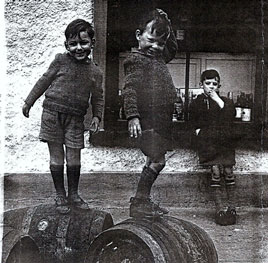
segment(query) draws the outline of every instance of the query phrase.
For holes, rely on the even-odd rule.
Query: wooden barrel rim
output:
[[[147,219],[135,220],[131,219],[127,220],[126,224],[127,223],[130,223],[142,228],[146,231],[152,236],[154,240],[161,244],[160,246],[163,251],[164,249],[164,256],[165,254],[169,256],[171,262],[175,262],[179,259],[181,260],[184,254],[183,253],[182,246],[183,248],[184,243],[180,241],[177,237],[178,237],[178,233],[174,231],[166,224],[164,219],[163,221],[161,217],[157,220],[153,221],[153,222]],[[168,246],[165,242],[161,241],[166,239],[170,240],[169,241]],[[189,263],[186,261],[181,261],[181,263]]]
[[[122,231],[123,230],[127,232],[133,233],[144,243],[149,247],[152,252],[153,256],[155,260],[155,263],[161,263],[166,262],[164,254],[162,251],[162,250],[158,243],[155,242],[151,235],[142,228],[138,229],[135,226],[131,225],[126,225],[120,224],[120,225],[112,227],[110,230],[108,228],[107,232],[112,231],[118,232],[116,231],[118,230]],[[142,240],[140,237],[141,235],[143,238]],[[160,251],[161,253],[158,252]]]

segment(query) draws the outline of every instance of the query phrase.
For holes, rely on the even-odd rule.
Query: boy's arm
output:
[[[99,73],[97,77],[96,75],[96,85],[94,91],[95,92],[92,92],[91,102],[92,106],[92,110],[93,118],[96,117],[101,121],[102,117],[103,110],[104,106],[103,89],[102,84],[103,80],[103,76],[102,73]]]
[[[56,74],[58,70],[58,62],[57,55],[55,59],[52,63],[51,63],[48,69],[37,82],[34,86],[25,100],[25,103],[30,107],[32,107],[37,99],[44,93],[51,84],[55,78]]]
[[[170,30],[170,34],[167,40],[166,45],[163,52],[163,57],[166,63],[170,62],[175,56],[178,49],[177,41],[174,33],[172,27],[170,19],[168,17],[167,13],[165,12],[161,9],[157,9],[157,10],[161,16],[162,16],[168,21]]]
[[[224,106],[221,110],[221,114],[223,115],[223,118],[226,122],[227,121],[231,122],[235,120],[236,111],[235,108],[233,101],[227,98],[222,98],[224,102]]]
[[[131,61],[127,60],[124,63],[124,69],[125,75],[124,82],[124,86],[122,94],[124,99],[124,109],[127,120],[129,120],[136,117],[138,118],[140,117],[138,109],[138,103],[137,90],[141,85],[140,81],[141,81],[143,73],[140,71],[138,65],[136,65],[135,61]]]
[[[171,26],[171,23],[170,26],[170,35],[168,39],[167,40],[166,45],[163,52],[163,57],[166,63],[170,62],[175,56],[178,49],[177,41],[175,35]]]
[[[128,121],[128,129],[130,136],[130,137],[134,137],[136,138],[141,135],[142,131],[139,118],[140,116],[138,109],[138,98],[137,89],[142,86],[140,82],[142,78],[141,77],[143,73],[141,71],[139,67],[136,62],[126,60],[124,63],[125,77],[124,89],[123,90],[124,106],[125,114]]]

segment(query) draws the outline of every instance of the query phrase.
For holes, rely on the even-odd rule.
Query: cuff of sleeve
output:
[[[30,107],[34,106],[33,105],[33,103],[30,103],[27,99],[23,101],[26,103],[24,104],[26,104]]]
[[[128,116],[127,119],[128,121],[134,118],[140,118],[140,116],[138,115],[131,115],[133,116]]]

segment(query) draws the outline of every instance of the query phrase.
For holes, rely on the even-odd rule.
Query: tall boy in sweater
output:
[[[84,116],[87,111],[90,95],[91,100],[93,115],[91,126],[94,132],[97,132],[101,118],[103,109],[102,71],[88,58],[94,43],[94,31],[91,24],[81,19],[76,19],[69,24],[65,31],[66,40],[65,45],[67,52],[62,54],[57,54],[47,71],[43,75],[37,82],[26,99],[22,109],[24,116],[28,118],[30,109],[41,95],[45,92],[45,99],[43,103],[43,109],[40,133],[39,137],[41,141],[47,142],[50,155],[50,169],[56,191],[56,210],[60,213],[65,214],[70,211],[70,206],[82,209],[89,209],[88,205],[78,194],[78,187],[80,175],[81,161],[81,149],[84,148]],[[66,155],[68,187],[68,198],[67,200],[64,184],[64,158]]]
[[[166,65],[175,55],[177,50],[177,45],[175,37],[172,30],[171,25],[166,13],[159,9],[157,9],[141,19],[140,24],[136,32],[136,38],[138,42],[138,49],[132,52],[124,62],[125,77],[123,94],[124,98],[124,106],[126,117],[128,121],[128,128],[130,136],[136,139],[142,152],[146,155],[147,160],[140,177],[135,197],[131,197],[130,214],[131,217],[163,215],[169,212],[164,208],[160,207],[150,199],[150,193],[152,186],[158,175],[165,166],[165,154],[168,148],[168,140],[171,134],[172,120],[172,115],[176,94],[175,88],[170,74]]]

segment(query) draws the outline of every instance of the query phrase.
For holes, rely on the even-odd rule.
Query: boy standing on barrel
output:
[[[93,117],[91,123],[91,129],[97,133],[102,115],[103,107],[102,72],[89,58],[94,41],[94,31],[91,24],[81,19],[76,19],[69,24],[65,31],[66,40],[65,45],[67,52],[62,54],[57,54],[54,60],[51,64],[48,69],[37,82],[26,99],[22,109],[24,116],[28,118],[30,109],[41,95],[45,92],[45,99],[43,103],[43,110],[41,122],[41,128],[39,137],[41,141],[47,142],[50,155],[50,169],[56,192],[56,208],[59,213],[65,214],[70,211],[70,206],[82,209],[89,209],[88,205],[78,194],[78,187],[80,175],[81,161],[81,149],[84,148],[84,115],[86,114],[89,103],[90,95],[91,99]],[[67,200],[64,184],[64,161],[65,155],[67,164],[68,194]]]
[[[170,21],[164,11],[157,9],[145,16],[140,21],[139,27],[136,31],[136,38],[138,42],[138,49],[131,52],[124,62],[124,68],[125,74],[123,95],[124,97],[124,106],[126,117],[128,121],[128,129],[130,136],[136,139],[140,149],[146,155],[147,160],[140,177],[135,197],[130,198],[130,216],[134,217],[145,216],[157,216],[169,213],[166,209],[161,207],[150,199],[150,192],[153,184],[159,174],[165,165],[165,154],[168,148],[168,140],[170,137],[172,125],[172,114],[176,97],[176,90],[166,64],[175,57],[177,49],[177,44],[176,39],[172,30]]]
[[[236,210],[234,204],[235,200],[234,196],[235,192],[235,178],[233,172],[233,167],[235,164],[235,153],[232,126],[235,116],[235,108],[232,100],[228,98],[219,95],[220,83],[220,75],[215,69],[209,69],[211,70],[206,70],[201,74],[200,87],[204,89],[204,93],[198,96],[192,103],[190,109],[190,120],[196,136],[196,143],[199,159],[199,163],[204,166],[210,167],[211,171],[210,178],[210,185],[214,200],[215,200],[216,210],[215,220],[217,224],[224,225],[228,225],[236,223]],[[228,198],[226,208],[224,202],[224,195]]]

